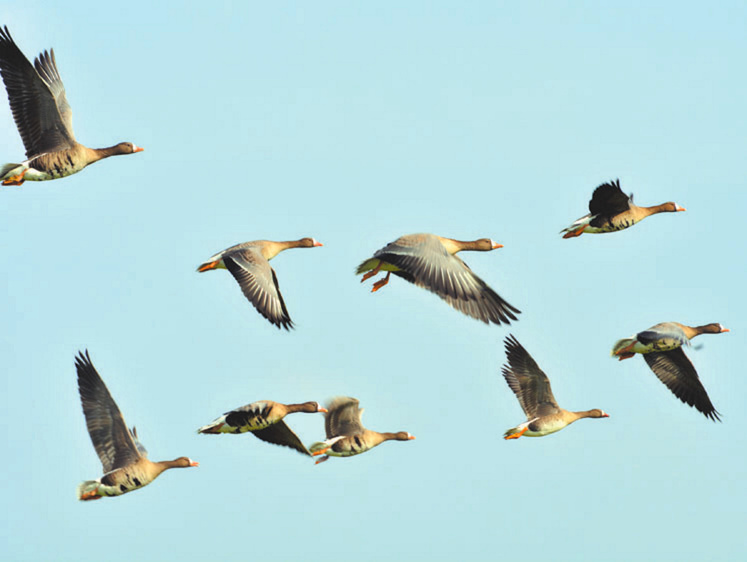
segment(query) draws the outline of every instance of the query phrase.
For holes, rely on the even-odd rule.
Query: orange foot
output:
[[[618,356],[620,361],[630,358],[634,357],[635,353],[631,351],[637,342],[633,341],[633,342],[615,352],[615,355]]]
[[[585,226],[583,226],[576,230],[567,232],[562,238],[566,239],[579,236],[584,232]]]
[[[362,277],[361,282],[361,283],[374,276],[379,273],[380,270],[382,265],[382,264],[381,260],[378,265],[372,270],[368,272]]]
[[[379,280],[373,284],[372,292],[376,292],[377,291],[388,283],[390,275],[391,272],[388,272],[385,278]]]
[[[81,495],[81,500],[93,500],[100,499],[103,497],[98,494],[97,490],[92,490],[94,491],[87,492]]]
[[[523,435],[528,429],[528,425],[527,425],[519,431],[515,433],[508,435],[503,438],[506,440],[513,439],[517,439]]]
[[[328,456],[323,456],[315,462],[315,465],[317,465],[328,460],[329,460],[330,457]]]
[[[28,168],[23,170],[20,174],[8,178],[2,182],[2,185],[6,185],[19,186],[25,181],[24,176],[28,169]]]
[[[209,270],[217,268],[218,264],[219,264],[219,260],[207,263],[200,266],[197,271],[199,272],[203,272]]]

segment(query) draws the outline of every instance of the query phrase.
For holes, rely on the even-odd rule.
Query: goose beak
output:
[[[199,462],[190,460],[190,467],[195,467],[199,466]]]
[[[498,243],[492,240],[491,241],[491,248],[493,249],[497,249],[505,247],[501,244],[498,244]]]
[[[408,440],[414,440],[416,439],[415,436],[411,435],[409,435],[408,438]]]
[[[328,409],[327,409],[323,407],[318,407],[318,410],[316,411],[323,413],[328,413]]]
[[[144,148],[133,145],[133,153],[137,153],[138,152],[144,151]]]
[[[607,418],[611,416],[605,412],[603,412],[602,416],[603,418]]]
[[[680,205],[675,204],[675,211],[677,212],[681,211],[685,211],[687,210],[683,207],[679,206]]]
[[[320,247],[324,245],[320,242],[314,239],[313,246],[316,247]]]
[[[722,327],[721,329],[721,333],[727,332],[731,331],[727,328]]]

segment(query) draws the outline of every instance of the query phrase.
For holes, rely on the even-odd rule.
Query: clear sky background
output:
[[[95,148],[132,140],[146,152],[108,159],[70,178],[0,190],[0,344],[4,436],[0,494],[3,510],[1,558],[14,561],[311,559],[338,560],[735,560],[745,556],[746,485],[744,348],[747,329],[745,234],[747,124],[746,3],[446,2],[310,2],[66,3],[6,1],[1,19],[29,59],[53,46],[72,109],[77,140]],[[506,246],[496,252],[461,255],[477,274],[523,313],[510,327],[487,326],[453,310],[434,295],[396,278],[375,295],[352,274],[357,264],[398,235],[426,231],[459,239],[492,238]],[[338,394],[360,398],[367,428],[411,432],[416,441],[387,443],[365,454],[314,466],[312,459],[248,436],[197,436],[195,429],[234,407],[261,399],[323,402]],[[83,421],[73,357],[86,347],[129,424],[136,425],[153,461],[188,455],[202,464],[196,469],[170,471],[144,490],[96,502],[77,502],[75,486],[102,473]],[[714,423],[680,402],[659,382],[640,357],[619,363],[608,356],[613,342],[657,323],[670,320],[696,325],[721,321],[731,333],[698,338],[689,354],[724,423]],[[315,236],[325,247],[284,252],[273,261],[296,331],[280,332],[254,312],[227,271],[195,273],[197,264],[230,245],[254,239],[285,240]],[[502,376],[503,338],[513,332],[550,377],[559,405],[572,410],[603,408],[610,419],[584,420],[550,437],[505,442],[501,434],[525,418]],[[655,216],[624,232],[563,240],[557,232],[584,214],[594,187],[616,177],[641,206],[675,201],[688,212]],[[0,105],[0,161],[20,161],[24,151],[3,93]],[[308,444],[324,437],[322,415],[296,414],[287,421]]]

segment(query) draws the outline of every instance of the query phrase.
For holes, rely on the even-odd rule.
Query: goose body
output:
[[[327,440],[314,443],[309,449],[313,456],[324,455],[315,464],[326,461],[330,456],[341,457],[354,456],[365,452],[388,440],[396,440],[403,441],[415,439],[415,437],[404,431],[393,433],[382,433],[366,429],[362,424],[361,420],[363,409],[359,408],[359,402],[356,398],[344,397],[338,397],[326,404],[327,412],[325,416],[325,431]]]
[[[123,142],[107,148],[91,149],[76,141],[72,124],[72,112],[65,95],[65,89],[56,65],[54,51],[40,53],[32,65],[19,49],[6,28],[0,28],[0,70],[7,92],[13,117],[24,144],[27,159],[20,163],[7,164],[0,168],[0,179],[3,185],[21,185],[25,180],[42,181],[62,178],[78,172],[90,164],[109,156],[139,152],[144,150],[129,142]]]
[[[611,355],[617,357],[620,361],[633,357],[636,353],[643,354],[644,359],[652,371],[670,390],[681,401],[695,408],[713,421],[720,421],[719,414],[714,407],[692,363],[681,347],[691,345],[690,340],[699,335],[707,333],[711,334],[729,332],[721,324],[715,323],[693,327],[675,322],[664,322],[656,325],[631,337],[618,340],[613,347]]]
[[[372,291],[376,291],[387,284],[391,273],[436,294],[454,308],[469,316],[487,323],[510,323],[520,311],[502,298],[480,278],[455,254],[463,250],[488,251],[503,247],[490,239],[482,239],[465,242],[425,233],[402,236],[374,253],[373,257],[366,260],[357,267],[356,274],[363,274],[362,282],[382,271],[387,271],[386,277],[374,283]]]
[[[649,207],[640,207],[634,204],[632,195],[628,196],[621,190],[619,180],[600,185],[596,188],[589,203],[590,213],[577,220],[568,227],[562,230],[563,238],[577,237],[584,233],[603,233],[614,232],[626,229],[649,216],[663,212],[669,212],[686,211],[674,202],[669,202]]]
[[[276,273],[268,262],[280,252],[290,248],[306,248],[323,246],[313,238],[306,237],[295,241],[278,242],[265,240],[250,241],[232,246],[212,256],[197,268],[198,272],[219,269],[227,269],[239,284],[244,295],[260,314],[279,329],[284,328],[288,331],[293,325],[281,293]]]
[[[181,457],[171,461],[152,462],[147,457],[147,451],[138,439],[136,429],[129,430],[119,409],[92,363],[88,354],[80,352],[76,359],[79,392],[89,434],[95,449],[102,463],[105,474],[100,479],[85,481],[78,486],[78,496],[80,500],[92,500],[110,496],[117,496],[143,487],[150,483],[167,469],[199,466],[196,462],[186,457]]]
[[[299,412],[311,413],[328,411],[324,408],[320,407],[317,402],[309,402],[298,404],[284,404],[267,400],[255,402],[227,412],[209,424],[198,429],[198,433],[205,434],[237,434],[250,432],[256,437],[267,442],[292,448],[305,455],[311,454],[297,436],[286,424],[283,420],[287,414]]]
[[[560,408],[553,395],[549,379],[515,337],[511,335],[504,340],[508,363],[502,369],[502,373],[508,385],[516,396],[527,417],[527,421],[506,431],[503,439],[516,439],[522,436],[539,437],[559,431],[575,421],[585,418],[599,418],[610,417],[604,411],[597,409],[573,412]]]

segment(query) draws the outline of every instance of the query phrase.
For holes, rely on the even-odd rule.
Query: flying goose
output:
[[[508,363],[502,369],[502,373],[508,385],[515,394],[527,417],[527,421],[505,432],[504,439],[517,439],[523,435],[531,437],[540,437],[559,431],[568,425],[582,418],[605,418],[610,416],[600,409],[574,412],[560,408],[555,399],[547,376],[513,335],[510,335],[504,340]]]
[[[504,246],[486,238],[473,241],[460,241],[431,234],[423,233],[402,236],[374,253],[373,257],[366,260],[357,267],[356,274],[363,274],[362,282],[384,270],[387,275],[373,284],[372,293],[387,285],[391,273],[436,294],[454,308],[467,315],[489,324],[510,323],[520,311],[502,298],[481,279],[455,254],[461,251],[490,251]]]
[[[416,439],[415,437],[404,431],[393,433],[381,433],[367,429],[362,425],[361,418],[364,410],[359,408],[359,402],[356,398],[344,397],[336,397],[326,405],[325,424],[326,440],[322,442],[316,442],[309,449],[313,456],[325,455],[315,462],[315,465],[328,460],[330,456],[345,457],[356,455],[367,451],[388,440],[396,440],[403,441]]]
[[[93,500],[109,496],[117,496],[140,488],[150,483],[164,471],[171,468],[198,467],[198,463],[186,457],[181,457],[171,461],[152,462],[147,457],[147,451],[138,439],[135,427],[129,430],[117,405],[91,361],[87,350],[84,355],[81,351],[75,360],[78,379],[78,386],[89,435],[103,466],[104,475],[100,479],[85,481],[78,486],[78,496],[80,500]]]
[[[276,273],[268,262],[282,251],[291,248],[306,248],[323,246],[313,238],[306,237],[295,241],[278,242],[265,240],[252,241],[235,245],[214,255],[196,269],[200,272],[217,269],[228,269],[239,284],[245,297],[249,300],[259,313],[279,329],[283,328],[288,329],[294,327],[280,291]]]
[[[669,202],[649,207],[640,207],[634,204],[632,193],[629,197],[621,190],[619,179],[612,182],[604,183],[596,188],[589,203],[589,213],[561,231],[565,233],[563,238],[570,238],[579,236],[583,233],[602,233],[613,232],[625,229],[651,215],[663,212],[674,212],[687,210],[675,203]]]
[[[90,164],[109,156],[139,152],[144,149],[129,142],[123,142],[107,148],[91,149],[77,142],[73,130],[71,108],[66,99],[65,90],[56,65],[54,50],[41,52],[32,65],[15,44],[6,26],[0,29],[0,70],[7,92],[11,110],[26,151],[27,160],[21,163],[5,164],[0,170],[1,184],[19,186],[25,181],[43,181],[61,178],[78,172]]]
[[[286,424],[283,420],[286,415],[298,412],[311,413],[320,412],[327,413],[326,409],[319,406],[317,402],[308,402],[297,404],[286,404],[270,401],[259,401],[240,407],[226,413],[209,424],[198,429],[198,433],[205,434],[236,434],[250,432],[256,437],[264,441],[274,444],[292,448],[306,455],[312,455],[298,437]]]
[[[631,337],[618,340],[613,347],[612,356],[616,356],[621,361],[632,357],[637,353],[642,354],[647,364],[656,375],[670,390],[681,401],[695,408],[713,421],[720,420],[719,414],[715,409],[692,363],[682,349],[682,345],[690,345],[690,340],[701,334],[712,334],[728,332],[721,324],[715,323],[694,327],[674,322],[664,322],[656,325]]]

